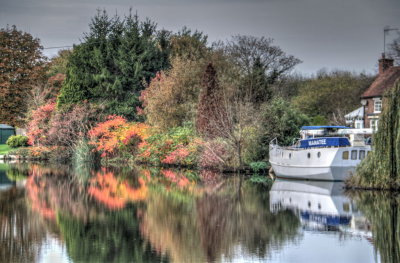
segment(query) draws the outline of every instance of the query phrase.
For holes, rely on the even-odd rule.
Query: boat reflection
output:
[[[343,193],[344,182],[301,181],[277,180],[274,183],[270,192],[270,208],[272,212],[276,212],[288,209],[294,212],[300,220],[303,229],[313,231],[338,231],[347,234],[361,236],[370,240],[372,236],[370,224],[359,210],[354,202]]]

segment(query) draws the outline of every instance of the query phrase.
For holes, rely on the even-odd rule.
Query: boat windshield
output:
[[[345,129],[349,129],[348,127],[344,126],[303,126],[300,131],[301,137],[302,139],[306,139],[320,137],[336,137],[343,134],[341,130]]]

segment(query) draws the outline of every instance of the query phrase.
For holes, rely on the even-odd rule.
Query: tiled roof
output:
[[[362,94],[361,98],[365,98],[376,97],[382,96],[385,92],[388,89],[392,88],[394,84],[400,77],[400,67],[391,67],[377,77],[367,90]]]

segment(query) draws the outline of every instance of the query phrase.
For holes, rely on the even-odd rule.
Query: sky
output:
[[[122,16],[128,13],[130,7],[143,19],[147,17],[158,24],[158,29],[162,28],[176,32],[184,26],[201,31],[209,36],[209,41],[227,40],[234,34],[264,36],[274,39],[274,44],[279,46],[288,54],[292,55],[304,61],[294,69],[300,74],[311,75],[321,69],[332,70],[338,69],[373,74],[377,72],[377,61],[383,51],[383,27],[388,26],[400,29],[400,0],[0,0],[0,27],[4,28],[8,25],[16,25],[18,29],[28,32],[41,40],[42,45],[46,48],[50,47],[69,46],[80,43],[84,32],[87,32],[90,20],[96,13],[96,9],[106,9],[110,15],[117,13]],[[399,35],[395,30],[386,36],[387,43]],[[57,49],[45,49],[44,54],[51,57],[57,53]]]

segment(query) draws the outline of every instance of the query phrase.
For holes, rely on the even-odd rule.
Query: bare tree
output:
[[[234,152],[235,156],[233,163],[234,168],[239,169],[243,168],[243,152],[247,143],[251,137],[250,135],[256,133],[253,131],[259,128],[261,123],[258,112],[251,101],[249,94],[244,94],[243,92],[239,92],[235,83],[225,83],[221,86],[218,80],[216,72],[211,63],[209,64],[204,77],[203,88],[201,92],[199,104],[197,120],[196,124],[197,130],[204,138],[209,139],[221,138]],[[215,155],[215,158],[223,160],[226,156],[222,156],[221,152],[212,149],[212,144],[205,144],[205,147],[209,147],[208,151]]]

